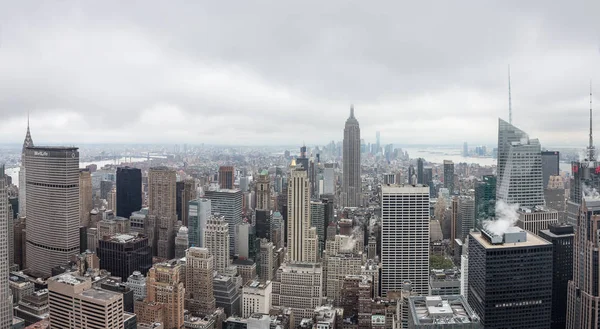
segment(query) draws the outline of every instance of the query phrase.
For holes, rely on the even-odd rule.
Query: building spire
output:
[[[354,118],[354,109],[353,104],[351,104],[350,113],[350,118]]]
[[[589,161],[595,161],[595,149],[593,144],[593,140],[592,119],[592,90],[592,82],[590,79],[590,110],[589,114],[590,118],[589,144],[588,149],[588,157]]]
[[[509,122],[512,126],[512,109],[511,90],[511,82],[510,67],[510,63],[508,66],[508,94],[509,100],[508,98],[509,104]]]
[[[32,147],[34,146],[30,131],[30,127],[29,122],[30,124],[29,116],[29,112],[28,110],[27,121],[27,128],[26,135],[24,141],[22,150],[22,154],[24,154],[27,147]]]

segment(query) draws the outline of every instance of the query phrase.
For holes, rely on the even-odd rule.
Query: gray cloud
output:
[[[342,138],[342,130],[350,103],[354,103],[365,139],[372,140],[379,129],[385,143],[495,143],[497,116],[507,117],[507,63],[512,65],[514,122],[546,145],[584,145],[586,138],[589,79],[598,77],[600,66],[600,22],[594,16],[600,9],[600,3],[591,0],[562,3],[539,1],[458,2],[424,1],[418,3],[346,1],[287,2],[275,1],[248,1],[233,3],[216,1],[178,2],[105,1],[3,2],[0,16],[0,141],[21,142],[27,110],[31,112],[34,137],[39,142],[139,142],[269,144],[298,143],[324,143]]]

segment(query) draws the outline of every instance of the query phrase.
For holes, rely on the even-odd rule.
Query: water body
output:
[[[147,160],[147,158],[137,157],[123,157],[118,159],[105,160],[86,162],[80,162],[80,168],[84,168],[89,165],[96,164],[98,168],[100,168],[108,164],[120,164],[124,162],[142,162]],[[18,180],[19,173],[20,169],[19,167],[14,167],[12,168],[6,168],[5,173],[11,177],[12,177],[12,181],[14,185],[18,186],[19,181]]]

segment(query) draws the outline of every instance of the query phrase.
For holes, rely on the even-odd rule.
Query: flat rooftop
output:
[[[479,319],[469,306],[463,296],[459,295],[451,296],[419,296],[409,297],[409,310],[416,325],[432,324],[452,324],[479,323]]]
[[[517,248],[526,247],[551,245],[551,243],[527,231],[523,231],[526,233],[527,239],[525,242],[508,243],[496,244],[492,244],[483,237],[481,232],[471,232],[471,236],[487,249]]]
[[[83,296],[103,301],[108,301],[112,300],[117,299],[122,295],[121,293],[100,289],[95,288],[91,288],[81,292],[81,296]]]

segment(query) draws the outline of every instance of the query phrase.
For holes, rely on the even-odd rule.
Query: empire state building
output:
[[[341,202],[342,205],[348,207],[356,207],[360,206],[361,191],[361,187],[360,146],[360,129],[359,124],[354,115],[354,108],[351,106],[349,118],[346,121],[344,130],[343,149],[343,180]]]

